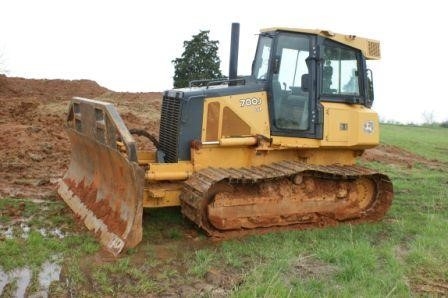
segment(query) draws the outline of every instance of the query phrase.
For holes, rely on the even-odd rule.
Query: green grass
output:
[[[432,126],[412,126],[398,125],[382,124],[380,128],[381,130],[381,139],[384,143],[403,148],[414,153],[425,157],[431,160],[436,159],[444,162],[448,162],[448,130],[447,128]]]
[[[192,274],[198,277],[204,277],[207,272],[211,269],[214,267],[212,266],[216,263],[215,256],[216,254],[214,250],[208,249],[203,249],[195,252],[194,257],[192,260],[189,270]]]
[[[53,292],[56,296],[65,296],[67,292],[65,288],[69,285],[69,288],[82,284],[85,278],[79,267],[80,260],[87,255],[91,255],[99,250],[99,244],[90,234],[80,233],[71,216],[68,216],[66,205],[60,201],[45,200],[39,201],[33,201],[28,199],[12,198],[1,198],[0,203],[0,209],[2,213],[0,226],[4,232],[7,226],[13,229],[11,237],[6,236],[0,237],[0,269],[7,273],[17,268],[28,268],[32,271],[31,281],[27,288],[28,293],[34,293],[39,291],[39,283],[38,279],[41,272],[43,263],[50,262],[66,265],[64,280],[52,283],[56,285]],[[9,296],[9,291],[13,290],[13,284],[8,284],[7,289],[3,291],[3,295]],[[57,229],[59,234],[52,233]]]
[[[38,231],[31,231],[27,239],[14,238],[12,239],[6,239],[0,242],[0,254],[3,258],[0,258],[0,267],[7,271],[15,268],[28,267],[34,268],[42,265],[45,261],[50,260],[53,256],[63,253],[68,255],[74,253],[78,250],[78,253],[89,254],[99,249],[98,243],[90,235],[77,235],[67,236],[63,239],[55,238],[50,238],[46,236],[42,236]],[[68,252],[73,250],[73,252]]]
[[[124,258],[116,261],[116,262],[104,264],[98,267],[94,270],[92,275],[94,287],[100,295],[118,295],[121,293],[127,293],[133,295],[143,295],[143,294],[157,291],[157,285],[148,275],[145,271],[131,263],[130,258]]]
[[[72,229],[74,225],[72,218],[63,215],[66,211],[66,205],[59,201],[45,201],[37,203],[27,199],[7,198],[0,199],[0,209],[5,212],[2,217],[1,225],[12,227],[13,233],[12,238],[4,237],[0,242],[0,268],[6,271],[16,268],[28,267],[33,268],[37,268],[42,265],[45,261],[52,259],[55,255],[89,254],[98,250],[99,246],[95,239],[89,235],[72,233]],[[61,233],[65,235],[62,239],[59,236],[50,234],[57,227]],[[29,229],[28,233],[20,226],[24,225]]]

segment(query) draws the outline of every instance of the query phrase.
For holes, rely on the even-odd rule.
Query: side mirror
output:
[[[310,87],[311,81],[311,79],[310,74],[303,74],[301,77],[301,90],[304,92],[308,92]]]
[[[273,74],[277,74],[279,73],[280,65],[280,57],[275,57],[273,61],[272,70]]]

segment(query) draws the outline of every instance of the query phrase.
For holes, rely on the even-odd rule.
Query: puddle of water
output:
[[[38,277],[40,288],[43,292],[48,293],[51,282],[59,280],[59,279],[61,272],[61,267],[60,265],[53,262],[48,262],[48,261],[43,264],[43,265]]]
[[[3,236],[7,239],[13,239],[13,235],[14,235],[13,231],[13,227],[11,226],[9,226],[7,230],[3,232]]]
[[[30,284],[32,277],[32,272],[29,268],[25,267],[26,268],[17,268],[7,273],[6,273],[0,269],[0,296],[2,296],[4,288],[9,284],[14,283],[16,284],[13,295],[13,297],[18,297],[20,298],[25,297],[26,291]],[[55,261],[47,261],[42,265],[38,274],[39,288],[38,292],[28,297],[48,297],[48,293],[51,282],[59,280],[61,272],[61,266]],[[56,256],[52,259],[61,259]]]
[[[16,269],[12,271],[12,275],[16,280],[17,290],[16,288],[16,293],[15,297],[25,297],[26,290],[31,281],[32,273],[30,269],[26,268],[22,268],[20,269]]]
[[[21,230],[22,228],[22,233],[21,237],[24,239],[28,239],[29,234],[30,230],[30,227],[25,223],[21,223],[20,226]]]
[[[17,268],[7,274],[0,269],[0,295],[2,295],[4,290],[5,286],[11,283],[16,283],[15,288],[15,292],[13,297],[25,297],[26,290],[31,280],[32,273],[30,269],[25,267],[26,268]]]
[[[49,230],[44,228],[40,228],[38,231],[43,237],[47,237],[49,235],[57,237],[60,239],[63,239],[66,235],[58,228],[54,228]]]
[[[0,229],[0,236],[6,239],[13,239],[17,237],[21,237],[23,239],[28,239],[31,228],[25,223],[21,223],[19,228],[17,228],[15,232],[14,230],[14,226],[10,226],[5,229]],[[41,228],[37,230],[43,237],[45,237],[52,236],[57,238],[62,239],[66,237],[66,234],[58,228],[47,229],[45,228]],[[20,236],[16,235],[19,233]]]
[[[38,230],[40,234],[44,237],[47,237],[47,230],[45,228],[41,228]]]
[[[52,231],[52,233],[55,237],[56,236],[61,239],[65,238],[66,235],[58,228],[54,228]]]
[[[31,202],[38,204],[43,203],[48,203],[48,200],[38,199],[31,199]]]
[[[9,278],[7,274],[0,269],[0,296],[3,292],[4,287],[8,284],[8,282]]]

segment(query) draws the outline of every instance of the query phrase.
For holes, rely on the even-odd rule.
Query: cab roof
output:
[[[333,32],[328,30],[316,29],[286,28],[288,27],[273,27],[271,28],[261,29],[261,33],[268,32],[281,31],[286,32],[301,33],[318,35],[335,41],[360,50],[367,59],[372,60],[378,60],[381,58],[380,47],[380,42],[376,40],[360,37],[353,35],[347,35]]]

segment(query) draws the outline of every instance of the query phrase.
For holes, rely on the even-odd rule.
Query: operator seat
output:
[[[323,67],[322,80],[322,93],[329,94],[333,93],[332,88],[331,90],[332,80],[333,70],[332,66],[328,65]]]
[[[273,75],[272,80],[272,95],[275,113],[278,115],[279,115],[283,100],[283,94],[281,86],[281,83],[279,82],[278,75]]]

